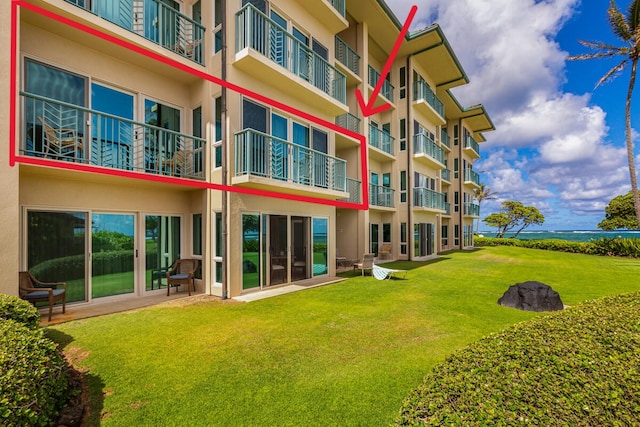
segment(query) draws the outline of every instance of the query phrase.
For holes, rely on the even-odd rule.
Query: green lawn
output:
[[[72,322],[50,328],[50,335],[64,345],[67,352],[86,357],[78,364],[87,369],[95,411],[90,425],[102,424],[123,426],[140,425],[210,426],[219,425],[291,426],[310,425],[388,425],[394,421],[403,400],[433,366],[453,352],[482,337],[539,314],[500,307],[496,301],[512,283],[534,279],[551,285],[569,305],[588,299],[638,290],[639,260],[598,257],[507,247],[492,247],[470,252],[449,253],[432,263],[394,262],[395,268],[412,268],[405,280],[379,281],[357,275],[345,282],[250,303],[204,302],[188,306],[164,306]]]

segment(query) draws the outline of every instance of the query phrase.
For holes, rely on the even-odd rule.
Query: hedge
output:
[[[510,238],[498,238],[474,237],[474,246],[513,246],[529,248],[585,254],[592,255],[633,257],[640,257],[640,239],[620,238],[609,238],[593,239],[587,242],[577,242],[558,239],[526,240],[522,240]]]
[[[640,292],[586,302],[565,310],[546,315],[516,325],[500,333],[492,335],[449,357],[426,376],[423,382],[403,403],[396,425],[425,425],[430,426],[453,425],[475,426],[494,425],[525,425],[610,426],[637,425],[640,415],[640,323],[638,316]]]
[[[0,320],[0,425],[23,426],[42,426],[53,425],[61,408],[65,405],[68,395],[68,383],[67,364],[57,350],[57,345],[45,337],[42,329],[31,329],[24,325],[13,320]]]
[[[34,329],[38,327],[40,322],[40,315],[37,309],[30,303],[17,297],[4,294],[0,294],[0,320],[13,320],[22,324],[29,328]]]

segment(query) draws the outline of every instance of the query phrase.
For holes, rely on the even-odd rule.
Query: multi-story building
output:
[[[12,53],[2,59],[4,99],[0,129],[7,142],[0,153],[2,265],[9,279],[0,286],[0,292],[17,295],[17,271],[28,269],[43,281],[65,280],[71,302],[143,297],[167,290],[164,273],[176,258],[200,258],[197,286],[206,293],[230,297],[285,284],[329,281],[336,273],[336,260],[360,259],[368,251],[386,259],[424,259],[446,250],[473,246],[472,223],[479,214],[472,195],[480,179],[472,164],[479,156],[478,143],[493,126],[483,106],[461,107],[449,90],[469,81],[438,25],[407,35],[387,75],[381,76],[402,26],[382,0],[182,0],[22,0],[1,6],[2,38]],[[367,118],[361,113],[355,93],[358,89],[368,99],[382,78],[379,100],[392,107]],[[355,209],[338,202],[362,203],[368,193],[367,209]],[[336,132],[334,123],[348,131]]]

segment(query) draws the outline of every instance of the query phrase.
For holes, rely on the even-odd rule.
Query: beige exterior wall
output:
[[[442,125],[421,105],[413,105],[413,74],[414,68],[434,89],[437,85],[432,61],[412,57],[415,52],[403,51],[392,66],[390,82],[395,86],[392,109],[364,118],[354,92],[359,88],[367,99],[373,90],[368,81],[369,64],[381,73],[399,31],[376,1],[347,1],[347,18],[339,17],[328,1],[271,0],[268,6],[289,22],[289,31],[294,26],[328,49],[328,62],[347,74],[346,103],[340,102],[251,48],[235,52],[236,14],[241,8],[241,0],[227,1],[226,17],[227,62],[223,65],[221,53],[213,53],[213,1],[201,1],[203,24],[206,28],[202,66],[63,0],[40,0],[39,5],[132,44],[150,50],[183,65],[220,78],[225,71],[227,81],[282,104],[279,108],[257,101],[274,112],[328,133],[327,154],[347,161],[346,176],[361,183],[373,174],[390,175],[390,188],[394,190],[391,206],[372,206],[365,211],[228,191],[225,206],[222,191],[52,168],[23,165],[8,167],[8,148],[0,154],[0,178],[5,184],[0,192],[0,237],[5,241],[1,264],[12,277],[28,266],[24,219],[28,210],[130,213],[136,215],[139,228],[135,247],[143,252],[145,214],[181,216],[181,255],[202,259],[202,280],[197,285],[207,293],[232,297],[269,287],[269,279],[261,287],[248,289],[243,286],[243,213],[288,219],[290,225],[293,218],[322,218],[328,220],[327,272],[319,275],[328,278],[336,274],[336,257],[358,260],[372,248],[371,224],[379,224],[379,244],[391,244],[391,259],[419,259],[414,252],[414,225],[426,223],[434,225],[435,252],[462,247],[463,227],[471,225],[474,217],[463,214],[464,194],[472,194],[474,187],[464,183],[463,161],[471,165],[476,159],[459,145],[447,150],[447,167],[453,172],[454,159],[459,159],[460,177],[443,184],[439,166],[413,156],[413,124],[415,119],[439,141]],[[208,182],[331,200],[346,198],[349,194],[271,179],[235,176],[234,135],[242,130],[242,95],[232,90],[226,90],[226,109],[222,124],[226,156],[226,183],[222,169],[214,165],[215,98],[222,95],[222,88],[214,83],[35,14],[22,11],[18,39],[18,78],[16,93],[23,88],[24,61],[29,59],[82,76],[93,82],[126,91],[135,97],[135,121],[144,122],[144,99],[150,99],[181,110],[181,133],[193,134],[192,109],[202,108],[202,132],[208,143],[203,159]],[[341,114],[350,113],[360,118],[360,132],[369,138],[369,125],[374,122],[379,128],[388,123],[394,142],[394,155],[366,146],[367,176],[362,177],[360,143],[286,110],[292,108],[333,124]],[[437,192],[446,192],[452,215],[413,206],[414,172],[435,179]],[[335,58],[335,34],[360,54],[360,73],[356,76]],[[453,123],[460,125],[460,144],[464,125],[477,134],[471,123],[465,123],[463,111],[446,112],[448,134],[452,136]],[[202,214],[202,254],[193,254],[193,214]],[[8,47],[10,34],[10,4],[0,5],[1,37]],[[216,224],[216,214],[226,213],[225,258],[217,256],[221,231]],[[2,100],[0,134],[8,147],[8,99]],[[0,80],[5,93],[9,93],[9,57],[1,59]],[[284,284],[299,280],[293,269],[293,250],[289,248]],[[136,296],[144,295],[143,261],[137,261]],[[404,100],[399,97],[400,72],[408,63]],[[17,294],[17,281],[7,281],[0,285],[0,292]],[[406,202],[400,199],[400,171],[407,172]],[[406,150],[400,150],[400,119],[406,123]],[[180,12],[190,16],[195,0],[180,1]],[[269,240],[259,268],[270,269]],[[220,265],[226,268],[226,290],[221,286]],[[406,224],[406,243],[400,240],[400,223]],[[383,225],[390,226],[391,239],[383,238]],[[447,241],[443,241],[442,224],[449,224]],[[454,211],[454,192],[459,192],[459,210]],[[454,242],[454,226],[459,226],[460,238]],[[19,139],[22,120],[18,111],[17,126]],[[451,62],[451,51],[442,59]],[[305,276],[314,276],[309,265]],[[357,20],[355,16],[367,16],[367,20]],[[412,42],[423,49],[419,40]]]

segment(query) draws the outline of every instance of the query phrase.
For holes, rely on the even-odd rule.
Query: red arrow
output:
[[[356,96],[364,117],[367,117],[386,110],[392,106],[387,103],[374,108],[375,101],[376,101],[388,74],[391,68],[412,21],[417,11],[417,6],[414,5],[411,9],[402,29],[397,39],[379,78],[378,82],[369,99],[368,103],[365,103],[363,96],[360,90],[356,88]]]

